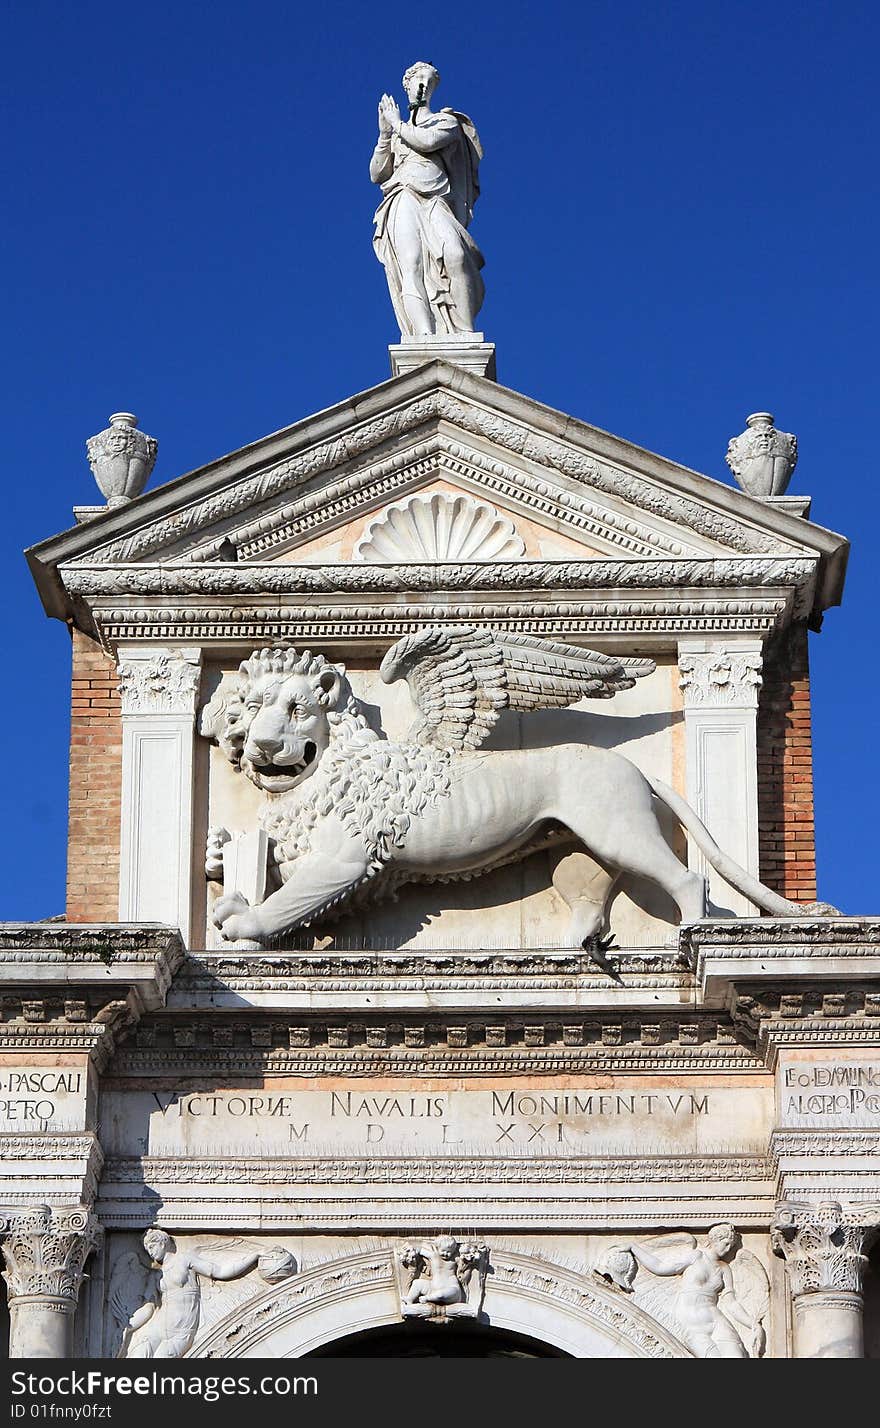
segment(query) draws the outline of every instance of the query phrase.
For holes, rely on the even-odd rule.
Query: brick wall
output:
[[[795,902],[808,902],[816,899],[816,877],[810,693],[806,626],[798,624],[778,636],[766,648],[757,724],[757,741],[760,877],[769,887]]]
[[[121,769],[122,747],[121,710],[115,664],[93,641],[75,629],[73,635],[69,821],[67,881],[67,920],[71,922],[117,921],[121,803]]]

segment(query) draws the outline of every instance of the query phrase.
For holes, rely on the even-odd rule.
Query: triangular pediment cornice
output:
[[[842,537],[473,374],[435,362],[307,419],[32,548],[28,556],[49,613],[69,617],[68,603],[58,573],[58,565],[209,564],[230,555],[237,562],[265,563],[295,549],[298,541],[361,510],[371,510],[441,475],[510,511],[519,508],[609,555],[663,559],[716,556],[811,556],[821,564],[816,603],[822,608],[839,600],[848,543]]]

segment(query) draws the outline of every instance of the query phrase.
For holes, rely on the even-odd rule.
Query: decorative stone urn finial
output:
[[[137,429],[137,416],[127,412],[118,412],[110,415],[108,428],[87,440],[86,447],[91,469],[97,483],[109,506],[113,507],[127,502],[141,493],[152,471],[156,458],[158,441]]]
[[[765,499],[784,495],[796,465],[798,456],[797,439],[795,435],[778,431],[774,426],[774,416],[768,412],[756,412],[746,418],[747,430],[729,441],[726,461],[740,487],[754,497]]]

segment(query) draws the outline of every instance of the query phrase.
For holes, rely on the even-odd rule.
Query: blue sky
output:
[[[726,445],[750,411],[769,408],[801,441],[792,492],[813,494],[813,518],[854,540],[845,603],[812,639],[820,894],[848,912],[878,911],[871,826],[877,798],[876,526],[878,134],[876,84],[880,6],[842,3],[639,3],[629,0],[459,6],[265,3],[19,4],[5,12],[2,179],[8,209],[0,230],[7,359],[1,392],[5,514],[2,526],[7,745],[1,917],[39,918],[63,910],[70,643],[65,628],[45,619],[20,551],[72,522],[71,507],[97,499],[82,444],[117,409],[133,410],[161,444],[152,486],[384,379],[395,322],[370,239],[375,193],[367,174],[378,98],[416,57],[432,60],[443,75],[438,100],[474,115],[486,149],[474,233],[487,258],[483,328],[496,345],[502,382],[722,480]]]

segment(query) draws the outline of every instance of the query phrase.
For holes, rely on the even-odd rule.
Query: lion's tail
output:
[[[645,773],[645,778],[658,798],[665,803],[684,828],[690,833],[710,864],[729,884],[768,914],[779,917],[803,916],[807,910],[804,906],[789,901],[765,886],[720,849],[699,817],[685,800],[661,780]]]

